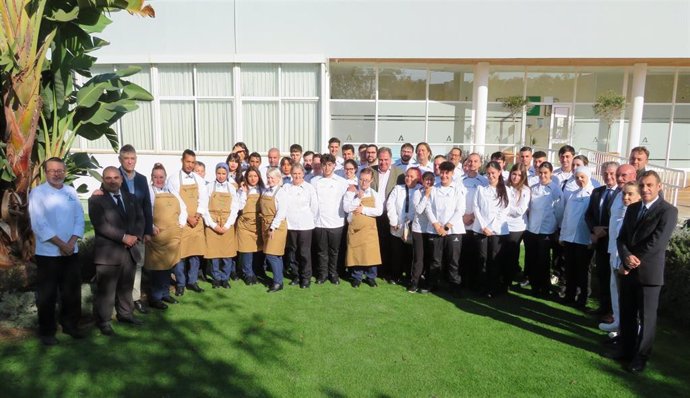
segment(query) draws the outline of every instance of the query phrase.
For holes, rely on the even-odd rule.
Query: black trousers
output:
[[[479,233],[475,233],[475,238],[478,251],[480,278],[481,282],[480,285],[483,292],[494,294],[504,291],[507,287],[503,282],[501,277],[503,273],[503,269],[507,263],[498,258],[505,236],[497,235],[487,236]]]
[[[550,289],[551,284],[550,279],[551,253],[552,243],[554,238],[554,234],[534,234],[527,231],[525,235],[526,246],[531,248],[527,251],[529,267],[529,278],[532,289],[535,293],[547,293]]]
[[[392,264],[391,247],[392,236],[390,233],[390,223],[385,210],[382,216],[376,217],[376,222],[379,241],[379,247],[382,263],[378,268],[378,276],[387,279],[391,279]]]
[[[453,288],[458,288],[461,282],[460,269],[460,260],[462,245],[462,235],[457,234],[442,236],[434,234],[426,234],[426,243],[424,250],[430,252],[430,260],[428,268],[427,281],[430,288],[434,289],[439,285],[442,273],[445,269],[449,282]]]
[[[651,355],[656,332],[658,302],[661,286],[641,285],[635,270],[633,272],[620,278],[620,334],[623,353],[631,359],[636,357],[646,361]]]
[[[582,305],[586,304],[588,295],[589,267],[592,257],[592,250],[586,245],[568,242],[565,242],[563,250],[565,260],[566,282],[565,299],[568,301],[575,301],[577,290],[579,287],[580,293],[577,299],[578,304]]]
[[[390,279],[394,281],[398,281],[402,279],[403,273],[410,276],[413,257],[412,253],[413,249],[412,245],[406,243],[400,238],[392,235],[390,238],[391,260]]]
[[[431,261],[431,252],[428,250],[425,251],[425,246],[427,245],[428,235],[416,232],[412,232],[413,243],[411,273],[410,275],[411,279],[411,285],[418,286],[421,277],[425,269]]]
[[[610,256],[608,252],[608,235],[597,241],[595,253],[595,263],[597,271],[597,275],[599,288],[599,297],[600,309],[608,313],[612,312],[610,286],[611,269],[610,266]]]
[[[58,293],[60,298],[60,310],[59,321],[64,329],[76,329],[81,315],[81,282],[80,267],[77,254],[69,256],[52,257],[36,255],[37,271],[37,280],[36,303],[38,312],[39,330],[40,336],[53,336],[56,332],[56,306]]]
[[[515,232],[510,232],[503,241],[502,252],[499,256],[504,260],[505,264],[503,276],[504,282],[509,286],[520,271],[519,259],[520,253],[520,244],[523,237],[524,231],[519,231]]]
[[[311,256],[312,238],[313,230],[288,230],[288,244],[289,252],[293,253],[295,262],[289,264],[293,275],[299,278],[301,282],[306,282],[310,280],[312,276],[312,260]]]
[[[121,265],[110,265],[96,264],[96,289],[93,301],[93,311],[96,321],[99,326],[109,323],[111,319],[113,307],[116,309],[117,315],[124,318],[131,318],[134,306],[132,295],[132,290],[135,274],[136,264],[128,255]]]
[[[338,265],[340,261],[340,247],[342,242],[343,226],[336,228],[315,228],[313,237],[316,248],[315,253],[316,262],[317,278],[323,280],[329,277],[338,278]]]

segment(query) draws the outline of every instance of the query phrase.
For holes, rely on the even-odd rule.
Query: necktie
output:
[[[608,213],[609,204],[611,196],[611,190],[609,189],[605,189],[605,191],[604,196],[602,201],[602,205],[600,209],[600,224],[604,224],[608,217],[609,211]]]
[[[645,216],[648,210],[647,206],[646,206],[643,204],[639,213],[638,214],[637,222],[639,223]]]
[[[406,184],[405,186],[406,194],[404,202],[404,208],[405,214],[409,213],[409,188]]]
[[[125,208],[123,203],[121,199],[121,195],[119,194],[114,194],[116,195],[112,195],[115,197],[117,205],[119,209],[122,214],[126,214]]]

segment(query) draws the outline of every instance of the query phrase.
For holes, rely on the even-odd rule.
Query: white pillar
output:
[[[630,153],[631,149],[639,145],[641,133],[641,127],[644,104],[644,96],[646,77],[647,64],[641,63],[634,65],[631,98],[632,105],[630,122],[628,134],[627,151],[623,156],[626,156]]]
[[[474,79],[473,83],[475,94],[473,101],[475,110],[474,127],[474,151],[483,154],[485,150],[484,145],[486,141],[486,122],[487,116],[488,94],[489,62],[479,62],[475,67]]]

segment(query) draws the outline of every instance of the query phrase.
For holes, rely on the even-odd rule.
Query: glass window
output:
[[[572,102],[573,98],[574,83],[575,77],[575,73],[557,73],[535,72],[529,72],[527,75],[527,96],[537,96],[542,98],[542,100],[546,97],[553,97],[554,102]]]
[[[233,95],[233,66],[229,64],[203,64],[196,67],[197,93],[198,96],[225,97]]]
[[[473,72],[449,71],[437,71],[433,70],[430,72],[429,93],[429,99],[439,101],[472,101],[473,81]]]
[[[160,104],[161,132],[161,144],[163,150],[168,150],[181,151],[185,149],[192,149],[195,147],[194,138],[194,105],[193,101],[168,101],[162,100]]]
[[[425,102],[397,102],[379,101],[378,130],[378,142],[386,142],[384,143],[398,142],[402,143],[409,142],[419,142],[425,140],[425,120],[426,106]]]
[[[673,91],[674,75],[673,73],[659,72],[648,72],[646,77],[645,88],[645,104],[652,103],[671,103]]]
[[[154,150],[153,137],[152,110],[153,107],[151,102],[138,102],[139,109],[128,113],[121,119],[121,145],[128,143],[132,145],[138,150]]]
[[[576,105],[575,108],[572,145],[577,149],[584,148],[603,151],[611,150],[615,150],[615,146],[609,146],[608,150],[606,143],[608,136],[608,127],[606,122],[600,120],[595,114],[592,105]],[[617,135],[618,131],[612,128],[611,133],[612,139]]]
[[[411,69],[390,67],[381,67],[379,71],[379,99],[386,100],[426,100],[426,91],[427,73],[426,69]]]
[[[521,128],[520,117],[516,118],[516,122],[514,124],[510,112],[506,111],[502,104],[489,104],[487,108],[486,141],[487,144],[507,144],[511,145],[521,140]],[[487,146],[486,151],[491,152],[497,151],[500,146]]]
[[[679,73],[678,77],[678,81],[676,97],[676,103],[690,103],[690,73]]]
[[[252,151],[265,152],[270,148],[278,146],[278,103],[265,101],[246,101],[242,103],[243,111],[243,127],[244,139],[247,145]]]
[[[278,95],[278,69],[277,65],[269,64],[246,64],[241,66],[242,86],[242,95],[250,97],[273,97]]]
[[[193,96],[192,66],[187,64],[167,64],[158,66],[160,85],[159,83],[160,96]]]
[[[233,129],[233,102],[225,100],[198,100],[198,122],[199,150],[216,152],[227,151],[231,151],[234,140]]]
[[[640,144],[647,147],[650,152],[650,162],[655,163],[661,161],[665,161],[666,148],[668,139],[669,125],[672,105],[657,105],[645,104],[643,111],[641,131]]]
[[[357,101],[358,102],[340,101],[331,101],[331,135],[338,138],[344,143],[367,143],[374,142],[375,134],[375,118],[376,106],[373,101],[369,102]]]
[[[676,105],[674,116],[673,135],[672,137],[669,166],[676,168],[690,168],[690,159],[688,159],[688,153],[690,153],[690,105]]]
[[[624,71],[604,71],[600,72],[580,72],[577,82],[576,102],[581,102],[592,103],[596,101],[596,97],[610,90],[622,94],[623,83],[624,79]]]
[[[319,150],[316,146],[316,142],[319,130],[318,125],[318,103],[313,101],[284,101],[283,106],[282,118],[283,120],[283,134],[281,148],[287,148],[294,143],[299,143],[306,150]]]
[[[331,63],[329,68],[330,72],[331,96],[332,99],[375,99],[376,81],[375,70],[373,66],[366,65],[344,64]]]
[[[318,79],[320,70],[319,65],[309,64],[288,64],[282,66],[282,80],[281,78],[282,90],[281,95],[284,97],[319,97],[319,88]]]
[[[488,94],[488,101],[493,102],[500,102],[500,98],[503,98],[511,96],[523,96],[524,72],[497,71],[493,71],[489,73]]]
[[[461,143],[470,142],[472,137],[471,120],[471,111],[472,107],[471,103],[451,103],[429,102],[428,130],[428,143]]]

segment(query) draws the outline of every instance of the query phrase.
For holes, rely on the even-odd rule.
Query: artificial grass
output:
[[[113,322],[117,335],[111,339],[93,330],[85,340],[74,340],[59,333],[60,345],[44,349],[36,339],[0,343],[0,396],[25,397],[92,396],[160,397],[233,396],[427,397],[486,396],[689,396],[690,352],[689,333],[660,324],[654,355],[644,375],[631,375],[619,363],[600,357],[602,336],[591,317],[565,306],[514,293],[493,300],[407,293],[402,286],[382,285],[378,288],[325,285],[314,285],[309,289],[290,287],[276,294],[265,294],[265,288],[234,282],[230,290],[207,288],[205,293],[186,292],[178,305],[146,315],[144,327],[132,327]]]

